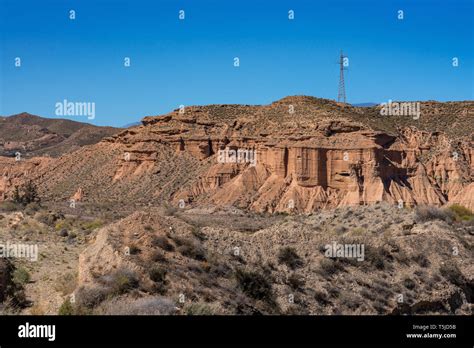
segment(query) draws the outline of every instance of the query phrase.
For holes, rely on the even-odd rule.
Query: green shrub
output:
[[[54,227],[56,231],[60,231],[63,229],[71,230],[73,227],[73,222],[72,220],[67,218],[64,218],[57,221]]]
[[[95,220],[88,222],[84,223],[83,226],[84,229],[93,230],[102,227],[104,223],[100,220],[99,219],[95,219]]]
[[[29,283],[31,278],[31,277],[28,271],[24,268],[18,268],[14,270],[13,277],[13,281],[17,284],[23,285]]]
[[[75,313],[74,307],[70,301],[70,300],[71,299],[67,298],[60,307],[58,311],[58,315],[74,315]]]
[[[185,314],[188,315],[212,315],[216,313],[214,311],[208,304],[199,302],[198,303],[194,303],[186,304],[183,309]]]
[[[473,212],[467,208],[458,204],[454,204],[448,207],[448,209],[455,215],[456,221],[470,221],[474,216]]]

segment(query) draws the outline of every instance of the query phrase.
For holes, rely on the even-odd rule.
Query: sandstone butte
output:
[[[20,161],[4,157],[0,158],[0,199],[8,199],[14,186],[31,179],[37,184],[43,200],[66,205],[72,197],[84,204],[108,203],[112,206],[149,205],[168,203],[177,206],[182,199],[186,207],[221,206],[234,206],[258,212],[290,212],[301,213],[339,206],[367,205],[382,201],[405,206],[422,205],[442,206],[457,203],[474,210],[473,168],[474,164],[474,102],[421,102],[421,117],[417,121],[409,116],[380,116],[380,107],[360,108],[328,100],[294,95],[264,106],[230,105],[192,106],[163,115],[144,117],[141,126],[126,129],[95,144],[86,146],[57,158],[37,157]],[[220,163],[218,159],[219,149],[251,150],[256,152],[256,166],[245,163]]]

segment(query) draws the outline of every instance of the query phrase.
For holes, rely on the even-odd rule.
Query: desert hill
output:
[[[25,113],[21,113],[7,117],[0,117],[0,155],[5,156],[13,156],[16,152],[20,152],[24,156],[28,157],[50,155],[48,156],[56,157],[68,152],[78,149],[82,146],[96,143],[105,137],[120,131],[120,129],[109,127],[100,127],[85,123],[78,122],[65,119],[53,119],[45,118]]]
[[[0,231],[6,240],[25,243],[34,240],[40,243],[40,263],[14,259],[14,265],[0,262],[0,312],[39,314],[325,314],[445,314],[471,315],[473,307],[473,265],[472,261],[473,215],[466,216],[470,221],[458,221],[458,210],[418,207],[414,209],[397,207],[386,203],[378,203],[371,206],[345,207],[303,215],[265,215],[225,208],[207,209],[183,209],[143,208],[124,218],[109,223],[53,213],[42,209],[0,213]],[[340,245],[363,246],[363,253],[349,257],[327,256],[327,247],[336,244]],[[14,299],[19,307],[11,306]],[[9,299],[2,304],[2,296]]]
[[[176,206],[234,206],[259,212],[309,212],[324,208],[371,204],[381,201],[408,206],[428,204],[439,206],[455,202],[474,209],[474,186],[473,182],[474,152],[472,133],[474,102],[421,102],[421,117],[416,120],[409,116],[380,116],[380,107],[360,108],[328,100],[304,96],[293,96],[263,106],[229,105],[192,106],[163,115],[144,117],[141,126],[128,129],[56,159],[37,158],[17,163],[10,159],[2,159],[0,166],[3,171],[0,193],[7,198],[14,184],[31,178],[36,182],[44,199],[62,205],[73,196],[85,205],[108,205],[115,208],[171,203]],[[245,152],[245,156],[235,161],[228,157],[222,162],[220,155],[225,149]],[[255,164],[244,159],[251,154]]]
[[[5,299],[0,311],[39,314],[313,314],[472,314],[472,258],[473,214],[467,208],[474,209],[472,102],[439,103],[422,102],[420,118],[380,115],[380,106],[360,108],[312,97],[295,96],[260,106],[238,105],[190,106],[167,114],[142,118],[142,125],[129,128],[55,158],[42,156],[18,160],[0,156],[0,200],[11,200],[15,186],[31,181],[37,186],[42,202],[22,206],[9,202],[0,203],[0,234],[4,240],[40,243],[40,262],[0,263],[0,293]],[[364,247],[364,259],[326,256],[325,248],[334,244]],[[23,276],[18,286],[10,283],[17,273]],[[71,133],[65,141],[81,135],[80,128]],[[240,154],[237,158],[227,155],[233,150]]]
[[[468,246],[472,243],[472,228],[455,226],[440,219],[424,218],[423,213],[401,209],[382,203],[371,207],[343,208],[305,216],[286,217],[252,233],[235,231],[231,225],[211,226],[212,217],[190,211],[172,216],[165,216],[156,210],[138,212],[99,231],[94,243],[82,252],[79,259],[78,286],[75,291],[78,300],[76,309],[108,314],[144,313],[167,314],[413,314],[444,313],[468,314],[472,312],[472,267],[468,260],[473,256]],[[365,258],[360,260],[327,258],[324,248],[333,243],[365,245]],[[129,287],[117,298],[109,300],[105,294],[112,292],[121,276],[129,280]],[[231,220],[245,221],[245,214],[222,212]],[[453,258],[452,249],[455,245],[459,252]]]

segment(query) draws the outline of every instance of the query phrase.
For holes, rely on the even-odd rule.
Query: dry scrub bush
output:
[[[295,269],[303,266],[303,263],[301,259],[294,248],[288,247],[284,247],[280,249],[278,256],[278,260],[280,264],[284,264],[286,265],[290,268],[294,270]]]

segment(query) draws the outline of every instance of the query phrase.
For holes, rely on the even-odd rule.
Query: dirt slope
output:
[[[0,117],[0,156],[13,156],[16,152],[20,152],[24,157],[42,156],[46,155],[56,157],[68,152],[75,150],[82,146],[97,143],[103,138],[111,135],[120,131],[120,129],[111,127],[100,127],[89,124],[63,119],[52,119],[44,118],[26,113],[22,113],[6,117]]]

